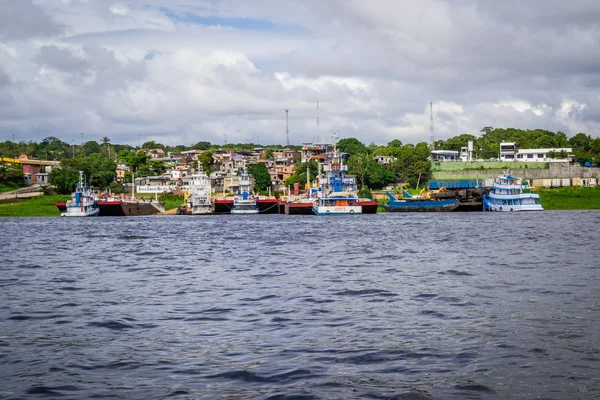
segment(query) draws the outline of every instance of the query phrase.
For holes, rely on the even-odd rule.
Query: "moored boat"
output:
[[[198,164],[198,169],[191,174],[188,180],[188,184],[185,190],[187,195],[186,206],[187,213],[194,215],[211,214],[213,213],[211,197],[211,180],[202,169],[199,162]]]
[[[259,214],[259,208],[257,202],[257,196],[255,196],[252,190],[252,184],[250,176],[247,172],[240,173],[239,188],[237,195],[234,198],[233,205],[231,209],[231,214]]]
[[[313,204],[313,213],[320,216],[331,215],[348,215],[362,214],[362,207],[355,188],[355,177],[344,175],[348,171],[348,167],[343,160],[343,154],[338,152],[334,143],[333,153],[327,154],[323,168],[324,175],[320,177],[320,190],[317,191],[317,196]]]
[[[413,197],[406,191],[404,191],[404,198],[400,199],[396,198],[391,192],[387,191],[386,192],[389,198],[388,203],[381,205],[387,212],[446,212],[455,210],[458,206],[458,202],[453,198],[446,199],[424,198]]]
[[[61,211],[61,216],[68,217],[86,217],[99,215],[100,210],[96,200],[95,192],[84,182],[83,175],[83,171],[79,171],[80,176],[79,181],[76,185],[75,192],[72,192],[71,199],[66,202],[64,207]]]
[[[517,177],[510,175],[510,169],[495,179],[492,190],[486,195],[484,195],[483,204],[484,211],[498,211],[502,212],[525,211],[542,211],[543,209],[540,203],[539,194],[532,192],[532,187],[525,181]]]

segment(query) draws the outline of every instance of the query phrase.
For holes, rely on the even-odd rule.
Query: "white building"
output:
[[[459,161],[459,153],[458,151],[448,150],[432,150],[431,153],[430,157],[431,161],[444,161],[442,162],[451,161]]]
[[[512,142],[502,142],[500,145],[500,161],[514,161],[537,162],[565,162],[572,161],[574,157],[572,153],[572,148],[557,148],[535,149],[518,149],[516,143]],[[567,156],[560,156],[561,154]]]

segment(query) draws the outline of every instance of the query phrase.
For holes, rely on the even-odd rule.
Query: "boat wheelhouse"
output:
[[[356,192],[354,177],[345,175],[348,170],[348,166],[344,163],[343,154],[338,152],[335,144],[334,144],[332,153],[326,154],[323,169],[323,173],[320,177],[320,190],[318,193],[318,197],[314,200],[313,211],[316,215],[362,214],[362,207]]]
[[[239,188],[237,195],[234,198],[234,203],[230,214],[258,214],[259,210],[257,202],[257,198],[252,191],[252,183],[250,175],[246,172],[240,173]]]
[[[486,195],[484,195],[483,204],[484,211],[499,211],[503,212],[522,211],[542,211],[543,209],[540,203],[539,194],[531,192],[533,188],[529,186],[528,182],[516,177],[510,175],[510,170],[497,177],[490,192]]]
[[[68,217],[79,217],[98,216],[100,209],[97,203],[95,194],[91,188],[84,182],[83,175],[83,171],[79,171],[80,176],[79,181],[76,185],[75,192],[72,193],[71,197],[72,198],[65,203],[65,208],[61,210],[61,216]]]

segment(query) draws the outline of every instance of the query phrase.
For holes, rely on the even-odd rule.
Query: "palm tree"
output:
[[[101,139],[102,143],[106,145],[107,146],[108,154],[109,159],[110,157],[110,143],[111,139],[105,136]]]

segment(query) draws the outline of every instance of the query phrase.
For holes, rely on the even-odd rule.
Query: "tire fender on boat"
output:
[[[330,211],[328,210],[326,210],[326,214],[329,215],[330,213]]]
[[[502,206],[501,207],[500,205],[499,210],[502,210]]]
[[[350,210],[350,214],[354,214],[354,210]]]
[[[511,213],[513,210],[513,208],[510,208]]]

